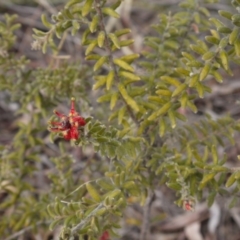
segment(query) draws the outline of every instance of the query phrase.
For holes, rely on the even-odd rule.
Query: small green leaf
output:
[[[205,89],[203,84],[202,84],[199,82],[197,82],[195,86],[197,91],[198,91],[198,94],[200,98],[203,98]]]
[[[176,118],[174,113],[173,110],[169,109],[171,110],[168,110],[168,115],[171,123],[171,127],[174,129],[176,126]]]
[[[115,18],[119,18],[120,17],[119,14],[112,9],[107,7],[103,8],[102,7],[102,12],[105,14]]]
[[[78,21],[74,20],[72,22],[72,26],[71,35],[74,36],[80,28],[80,25]]]
[[[107,60],[108,59],[107,56],[102,56],[95,64],[93,70],[96,71],[103,66],[103,65]]]
[[[215,18],[210,18],[209,21],[213,23],[216,27],[217,28],[225,26],[219,19]]]
[[[93,41],[93,42],[89,44],[85,52],[85,55],[88,55],[93,51],[97,44],[97,41]]]
[[[102,178],[101,178],[96,181],[99,186],[104,189],[110,191],[108,190],[113,190],[114,187],[111,182],[106,179]]]
[[[207,17],[211,16],[210,15],[210,14],[207,8],[203,7],[201,7],[200,6],[199,11],[202,13]]]
[[[52,24],[48,21],[46,15],[44,14],[42,14],[41,17],[42,22],[44,26],[50,29],[51,27],[52,29]]]
[[[170,96],[168,97],[172,96],[172,92],[169,90],[164,89],[160,89],[156,91],[156,95],[157,94],[161,96]]]
[[[94,188],[92,184],[88,182],[87,184],[86,182],[86,187],[88,192],[93,199],[97,202],[100,202],[101,201],[101,197],[98,193],[96,189]]]
[[[42,51],[44,55],[47,51],[48,42],[47,41],[45,42],[44,43],[42,47]]]
[[[210,52],[206,52],[202,57],[203,60],[206,61],[211,59],[215,56],[215,52],[209,51]]]
[[[175,71],[180,74],[184,76],[189,76],[190,75],[190,71],[185,69],[186,68],[176,68]]]
[[[222,80],[222,76],[219,72],[215,71],[212,71],[211,74],[213,75],[217,82],[222,83],[223,79]]]
[[[88,39],[87,38],[90,32],[90,30],[89,29],[85,30],[82,36],[81,42],[82,40],[82,45],[85,45],[86,44]]]
[[[65,7],[62,12],[63,16],[68,19],[72,19],[73,16],[69,9],[70,8],[67,8]]]
[[[49,229],[52,231],[59,223],[60,225],[60,223],[62,220],[62,218],[58,219],[57,219],[52,222],[51,223],[49,227]]]
[[[190,54],[186,52],[182,52],[183,57],[184,57],[190,61],[192,61],[196,59]]]
[[[72,21],[70,20],[66,20],[68,21],[64,21],[62,24],[62,28],[64,31],[69,28],[72,27]]]
[[[199,79],[199,74],[195,74],[191,76],[190,79],[189,83],[189,87],[194,87],[198,81]]]
[[[227,188],[231,186],[235,183],[236,180],[235,175],[236,177],[236,173],[232,173],[232,174],[228,179],[226,183],[226,186]]]
[[[128,79],[130,79],[136,81],[140,80],[140,77],[132,73],[124,71],[119,71],[119,75]]]
[[[207,63],[206,65],[205,63],[205,65],[200,73],[199,78],[200,81],[203,81],[208,75],[210,71],[211,67],[211,65]]]
[[[122,1],[123,0],[116,0],[118,1],[114,1],[116,2],[112,4],[111,7],[114,11],[116,9],[121,5]]]
[[[119,95],[118,93],[113,93],[115,94],[112,94],[110,102],[110,108],[112,111],[115,106],[117,102]]]
[[[213,179],[216,174],[217,173],[214,172],[210,173],[204,174],[202,181],[200,183],[199,189],[203,189],[209,181]]]
[[[169,40],[165,40],[164,43],[164,47],[169,48],[175,50],[177,50],[179,47],[179,43],[177,41]]]
[[[71,220],[72,222],[76,216],[75,215],[71,215],[67,217],[66,217],[63,224],[64,224],[65,227],[70,225],[71,224]]]
[[[234,27],[234,28],[230,35],[229,36],[229,44],[233,45],[237,39],[239,35],[240,31],[239,27]]]
[[[114,77],[115,75],[113,70],[112,70],[108,73],[106,81],[106,89],[109,90],[110,90],[113,83]]]
[[[236,40],[235,40],[234,44],[234,48],[237,56],[240,56],[240,40],[238,39]]]
[[[107,214],[107,208],[103,207],[105,208],[102,208],[98,210],[97,209],[96,216],[101,216],[105,214],[106,212]]]
[[[139,58],[141,56],[138,54],[128,54],[130,55],[126,55],[120,58],[122,60],[128,63],[132,63],[135,59]]]
[[[117,49],[118,49],[122,48],[120,47],[120,43],[118,39],[114,33],[109,33],[108,35],[111,40]]]
[[[220,35],[219,34],[215,29],[211,29],[210,31],[212,35],[213,36],[218,39],[220,39]]]
[[[95,15],[93,18],[92,22],[90,24],[89,28],[92,33],[94,33],[95,32],[98,25],[99,19],[98,15]]]
[[[200,55],[202,55],[206,53],[205,49],[200,46],[194,45],[190,45],[190,47],[192,50]]]
[[[134,70],[134,68],[124,61],[120,59],[114,59],[114,63],[120,67],[128,71],[133,72]]]
[[[172,96],[173,97],[174,97],[180,94],[187,88],[187,83],[186,85],[185,83],[180,85],[173,91]]]
[[[71,0],[69,1],[68,1],[65,7],[68,8],[71,6],[72,6],[79,3],[83,1],[84,0]]]
[[[107,197],[110,198],[115,198],[121,194],[121,190],[120,189],[116,189],[112,191],[107,193],[106,195],[106,199]]]
[[[124,40],[120,41],[120,45],[121,47],[128,46],[134,43],[134,39],[127,39],[129,40]]]
[[[220,27],[216,30],[220,33],[228,34],[232,32],[232,30],[230,28],[226,27]]]
[[[32,29],[35,34],[39,37],[45,37],[46,36],[46,32],[44,32],[35,28]]]
[[[205,38],[207,42],[212,43],[210,44],[218,45],[220,41],[218,41],[220,40],[215,37],[211,36],[206,36]]]
[[[158,117],[167,113],[170,108],[171,108],[172,104],[171,102],[168,102],[162,106],[159,110],[155,112],[151,115],[148,117],[149,122],[150,121],[153,121]]]
[[[159,136],[162,137],[164,136],[166,129],[166,124],[164,118],[162,117],[159,122]]]
[[[82,16],[85,17],[90,12],[93,2],[93,0],[86,0],[86,1],[82,8]]]
[[[54,206],[54,210],[56,214],[56,215],[61,216],[62,214],[62,209],[59,202],[55,202]]]
[[[118,123],[119,125],[122,124],[123,119],[125,115],[126,109],[126,107],[123,107],[119,110],[118,115]]]
[[[48,213],[51,218],[55,218],[56,216],[56,215],[52,210],[51,205],[48,205],[47,207],[47,211]]]
[[[190,61],[185,64],[190,67],[200,68],[204,66],[204,64],[200,61]]]
[[[93,86],[93,90],[97,90],[98,88],[102,86],[106,83],[107,77],[105,76],[103,76],[100,78],[99,79]]]
[[[130,107],[137,112],[139,111],[139,107],[135,101],[129,96],[123,84],[119,84],[118,87],[119,91],[121,94],[123,98]]]
[[[97,38],[98,45],[99,47],[103,47],[105,40],[105,35],[104,31],[100,31]]]
[[[240,14],[234,14],[231,19],[232,19],[233,24],[239,27],[240,27]]]
[[[126,34],[131,33],[131,29],[127,28],[122,28],[124,29],[120,29],[116,31],[115,30],[115,35],[118,37]]]
[[[167,76],[162,76],[161,79],[163,81],[176,87],[180,86],[181,84],[181,82],[174,78]]]
[[[220,49],[221,48],[224,48],[228,45],[229,39],[228,37],[223,37],[225,38],[222,38],[219,44]]]
[[[181,107],[184,108],[186,107],[188,99],[188,95],[185,91],[185,93],[183,93],[180,99]]]
[[[198,24],[200,24],[201,20],[200,14],[197,12],[195,12],[193,16],[194,17],[194,21]]]
[[[97,102],[102,103],[100,102],[105,102],[110,101],[111,97],[112,94],[108,94],[110,93],[106,94],[102,96],[97,99]]]
[[[223,50],[222,49],[219,53],[220,58],[224,69],[227,71],[229,70],[228,58],[227,53]]]
[[[176,191],[180,191],[182,188],[182,186],[180,184],[176,183],[167,183],[167,186],[172,189]]]
[[[213,159],[213,163],[216,164],[218,163],[218,159],[217,150],[215,145],[212,145],[211,150]]]
[[[232,20],[232,18],[233,14],[230,12],[222,10],[219,10],[218,12],[220,16],[227,18],[227,19]]]
[[[136,187],[136,183],[133,181],[128,181],[124,183],[122,187],[124,188],[122,189],[127,189],[128,190],[137,188]]]
[[[197,113],[198,109],[197,111],[197,108],[194,103],[190,102],[192,101],[187,101],[187,106],[195,113]]]

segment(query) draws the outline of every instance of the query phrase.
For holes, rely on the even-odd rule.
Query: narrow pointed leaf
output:
[[[109,90],[111,89],[113,83],[114,77],[114,71],[112,70],[108,73],[106,81],[106,89]]]
[[[96,71],[100,68],[101,68],[103,64],[107,61],[107,56],[102,56],[95,64],[93,70]]]
[[[103,8],[102,11],[103,13],[110,16],[115,18],[119,18],[120,17],[118,13],[112,9],[107,7],[105,8]]]
[[[120,67],[128,71],[133,72],[134,70],[135,69],[126,62],[120,59],[114,59],[114,63]]]
[[[99,202],[101,201],[101,197],[97,191],[93,186],[91,183],[87,183],[86,186],[87,190],[90,195],[95,201]]]
[[[199,76],[199,80],[202,81],[207,77],[209,73],[211,68],[211,64],[207,64],[209,63],[205,64],[205,65],[202,70]]]
[[[97,38],[98,45],[99,47],[103,47],[105,40],[105,35],[104,31],[100,31]]]
[[[126,102],[131,108],[137,112],[139,111],[139,107],[135,101],[129,96],[123,84],[119,84],[118,87],[119,91]]]
[[[82,8],[82,16],[84,17],[90,12],[93,2],[93,0],[86,0],[86,1]]]

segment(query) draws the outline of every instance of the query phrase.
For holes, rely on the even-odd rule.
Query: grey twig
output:
[[[57,12],[57,10],[49,4],[49,2],[45,0],[35,0],[38,4],[42,6],[52,14],[56,14]]]
[[[87,217],[74,227],[71,230],[71,235],[74,235],[77,231],[81,229],[90,221],[93,216],[95,216],[98,210],[104,207],[102,202],[101,204],[99,204],[97,208],[92,211]]]
[[[27,227],[13,234],[5,239],[6,240],[11,240],[16,238],[22,235],[27,232],[33,228],[33,226],[28,226],[30,227]],[[50,222],[39,222],[35,224],[38,226],[43,224],[47,224]]]
[[[140,240],[147,240],[147,238],[149,230],[150,214],[150,212],[151,206],[154,200],[155,194],[152,190],[149,190],[148,196],[144,207],[143,218],[142,225],[141,229]]]

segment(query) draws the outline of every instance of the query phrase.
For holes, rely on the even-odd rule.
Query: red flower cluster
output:
[[[77,140],[79,137],[80,131],[79,133],[79,128],[83,126],[85,126],[86,122],[85,121],[75,110],[75,100],[73,97],[71,100],[71,108],[69,113],[68,116],[63,114],[56,111],[53,112],[60,118],[60,121],[58,122],[51,121],[50,123],[49,130],[52,132],[58,132],[62,133],[64,138],[67,140]]]
[[[108,231],[104,231],[102,235],[99,240],[109,240],[110,238]]]

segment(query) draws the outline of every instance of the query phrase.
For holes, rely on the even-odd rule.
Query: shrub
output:
[[[233,75],[230,66],[240,63],[240,46],[239,31],[240,27],[239,0],[232,1],[235,12],[219,11],[220,18],[211,17],[208,9],[194,0],[183,0],[175,13],[159,13],[159,22],[154,24],[150,35],[145,38],[145,51],[137,54],[131,48],[134,38],[130,28],[114,29],[108,32],[105,26],[105,19],[121,18],[116,9],[123,4],[121,0],[110,1],[100,0],[68,0],[64,8],[50,18],[42,14],[43,29],[34,29],[32,49],[41,50],[49,57],[49,66],[34,69],[30,67],[30,61],[23,56],[19,58],[11,49],[16,40],[14,32],[19,26],[16,16],[6,15],[0,26],[0,89],[5,97],[5,101],[18,103],[18,110],[15,115],[17,127],[16,133],[10,144],[1,146],[1,193],[3,197],[0,208],[3,217],[0,218],[0,236],[7,237],[16,231],[16,236],[26,230],[47,226],[53,229],[60,225],[60,239],[71,239],[75,236],[82,237],[87,234],[89,239],[106,238],[110,235],[115,237],[124,209],[133,201],[145,205],[145,213],[141,233],[141,239],[145,239],[149,228],[148,216],[155,189],[163,184],[176,191],[176,205],[192,211],[196,202],[206,199],[210,207],[217,195],[232,196],[231,207],[236,203],[240,185],[239,170],[230,168],[225,164],[228,156],[219,154],[219,146],[225,147],[228,142],[235,144],[234,134],[240,130],[240,122],[228,116],[215,119],[207,114],[195,121],[191,121],[192,112],[197,114],[196,100],[211,92],[210,78],[221,83],[226,75]],[[78,48],[81,62],[61,54],[66,40],[70,38],[70,34],[81,41],[82,50]],[[56,112],[58,119],[50,112],[60,103],[65,103],[69,110]],[[76,110],[70,107],[70,100],[74,96]],[[70,154],[75,148],[78,156]]]

